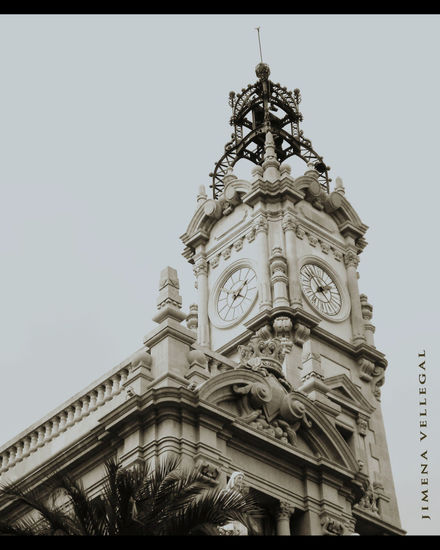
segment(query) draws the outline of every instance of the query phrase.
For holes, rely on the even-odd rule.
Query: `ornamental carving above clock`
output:
[[[343,291],[342,286],[338,281],[336,276],[326,267],[320,262],[309,260],[304,263],[300,269],[300,280],[302,291],[309,304],[323,316],[330,320],[339,321],[345,319],[349,311],[349,306],[347,293]]]

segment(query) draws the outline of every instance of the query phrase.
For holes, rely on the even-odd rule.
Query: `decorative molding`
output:
[[[207,274],[208,272],[208,263],[205,258],[199,257],[196,261],[196,263],[194,267],[193,266],[193,271],[196,277],[197,277],[202,274]]]
[[[344,522],[339,519],[334,518],[326,512],[321,517],[322,534],[329,536],[340,536],[344,535],[345,531],[345,527]]]
[[[268,224],[267,217],[264,213],[259,213],[254,220],[253,225],[256,234],[262,232],[266,234],[268,233]]]
[[[350,249],[349,249],[345,252],[344,257],[344,262],[347,268],[348,267],[353,267],[357,268],[357,267],[359,263],[359,259],[358,255],[354,250]]]

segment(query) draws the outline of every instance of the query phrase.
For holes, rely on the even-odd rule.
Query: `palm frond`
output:
[[[51,529],[61,531],[67,534],[72,535],[78,534],[78,530],[69,516],[59,509],[48,506],[42,498],[40,493],[32,489],[21,490],[16,483],[11,483],[0,487],[0,494],[4,495],[16,501],[20,502],[37,511],[40,515],[42,519],[46,520]]]

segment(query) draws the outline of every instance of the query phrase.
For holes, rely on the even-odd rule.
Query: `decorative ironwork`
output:
[[[298,124],[304,119],[298,107],[301,100],[300,89],[295,89],[293,93],[280,85],[269,80],[270,68],[266,63],[259,63],[256,68],[257,82],[242,89],[240,95],[230,92],[229,97],[229,104],[232,109],[232,116],[229,123],[234,127],[234,132],[231,136],[231,140],[226,144],[224,153],[215,166],[214,172],[210,174],[214,198],[218,198],[224,187],[223,179],[227,172],[228,167],[233,167],[237,161],[244,158],[257,165],[261,165],[264,159],[265,133],[270,131],[274,138],[277,158],[281,162],[294,155],[298,156],[307,164],[312,164],[319,173],[319,181],[324,189],[328,194],[330,180],[328,174],[329,167],[324,163],[323,157],[317,154],[312,147],[311,141],[305,138]]]

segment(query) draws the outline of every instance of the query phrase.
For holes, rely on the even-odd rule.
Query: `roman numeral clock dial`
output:
[[[309,303],[322,314],[330,317],[337,316],[341,310],[342,304],[342,299],[338,288],[335,282],[328,272],[318,265],[309,263],[303,265],[300,271],[300,280],[303,292]]]
[[[257,282],[256,275],[253,269],[249,267],[241,267],[234,271],[224,282],[218,295],[216,307],[218,316],[222,321],[229,322],[237,320],[245,315],[253,304],[257,293]]]

